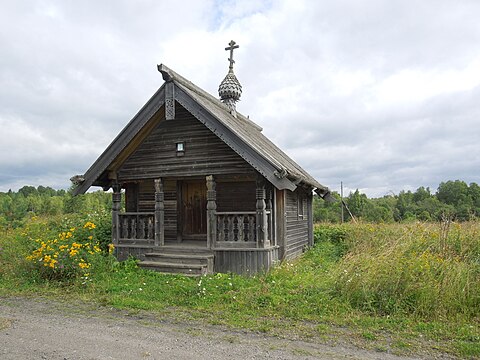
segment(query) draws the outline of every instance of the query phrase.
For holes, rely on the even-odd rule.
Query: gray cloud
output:
[[[439,182],[451,179],[479,182],[480,124],[480,51],[477,45],[480,41],[480,4],[475,1],[431,0],[418,3],[372,0],[354,1],[187,1],[183,2],[147,0],[133,3],[128,1],[8,1],[0,13],[0,127],[2,131],[0,146],[0,192],[28,184],[67,187],[70,175],[84,172],[162,83],[154,65],[163,62],[214,95],[227,69],[225,45],[232,38],[241,45],[236,54],[235,71],[245,90],[238,108],[263,127],[265,133],[321,182],[335,190],[344,182],[347,191],[358,188],[373,197],[425,185],[435,189]]]

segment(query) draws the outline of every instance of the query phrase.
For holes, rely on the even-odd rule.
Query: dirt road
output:
[[[148,313],[129,315],[125,312],[108,308],[97,308],[84,304],[71,304],[39,299],[9,298],[0,298],[0,359],[5,360],[19,359],[24,360],[44,359],[53,360],[87,360],[132,359],[152,360],[157,359],[231,359],[334,359],[383,359],[387,360],[400,359],[406,360],[411,358],[401,358],[390,354],[366,351],[343,346],[333,347],[326,345],[295,340],[281,339],[250,332],[228,330],[220,327],[178,322],[171,319],[160,319]]]

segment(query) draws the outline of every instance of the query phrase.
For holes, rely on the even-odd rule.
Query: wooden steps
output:
[[[145,253],[145,259],[139,263],[139,266],[148,269],[164,273],[173,274],[181,274],[189,276],[200,276],[214,272],[213,271],[213,265],[214,255],[209,249],[169,247],[161,247],[161,251],[155,252]]]

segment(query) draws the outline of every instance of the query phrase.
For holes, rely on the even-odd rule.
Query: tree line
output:
[[[100,191],[89,193],[83,195],[73,196],[70,190],[56,190],[50,187],[40,186],[36,187],[32,186],[25,186],[16,191],[0,192],[0,229],[14,228],[22,226],[26,218],[33,216],[50,216],[75,213],[80,214],[85,214],[104,211],[110,211],[111,207],[111,194]]]
[[[468,184],[463,181],[457,180],[453,181],[449,180],[440,184],[434,193],[427,187],[420,187],[415,191],[402,191],[397,195],[392,193],[379,198],[369,198],[364,194],[360,193],[358,189],[344,198],[344,215],[345,221],[352,221],[350,214],[357,219],[374,222],[396,222],[417,220],[422,221],[435,221],[447,218],[459,221],[466,221],[475,219],[480,216],[480,186],[475,183]],[[316,196],[314,202],[314,221],[340,222],[342,217],[342,211],[339,193],[332,194],[338,201],[329,203]]]
[[[395,222],[416,220],[425,221],[437,221],[446,216],[459,221],[466,221],[480,217],[480,186],[474,182],[467,185],[464,181],[456,180],[442,182],[434,193],[427,187],[420,187],[415,191],[401,191],[398,195],[391,194],[378,198],[369,198],[357,189],[344,198],[344,215],[345,221],[351,221],[350,213],[357,219],[374,222]],[[26,218],[30,216],[49,216],[76,213],[83,214],[106,211],[110,211],[112,203],[111,194],[101,191],[93,192],[82,195],[73,196],[70,190],[56,190],[50,187],[40,186],[25,186],[16,191],[0,192],[0,228],[13,228],[21,226]],[[334,191],[335,202],[326,202],[318,197],[314,197],[314,221],[341,223],[341,216],[340,195]]]

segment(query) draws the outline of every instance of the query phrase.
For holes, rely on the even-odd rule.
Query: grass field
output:
[[[328,342],[345,341],[367,348],[398,353],[434,354],[444,352],[464,358],[480,358],[480,222],[444,224],[434,223],[317,225],[315,229],[315,246],[296,261],[282,263],[269,273],[250,277],[227,274],[218,274],[195,278],[160,274],[137,268],[135,261],[116,262],[112,256],[102,255],[85,273],[64,279],[48,276],[25,258],[32,253],[32,238],[52,237],[59,225],[50,219],[30,221],[25,228],[3,235],[0,240],[0,296],[45,296],[59,299],[92,301],[98,304],[136,311],[141,309],[210,323],[251,329],[281,336],[298,336]]]

